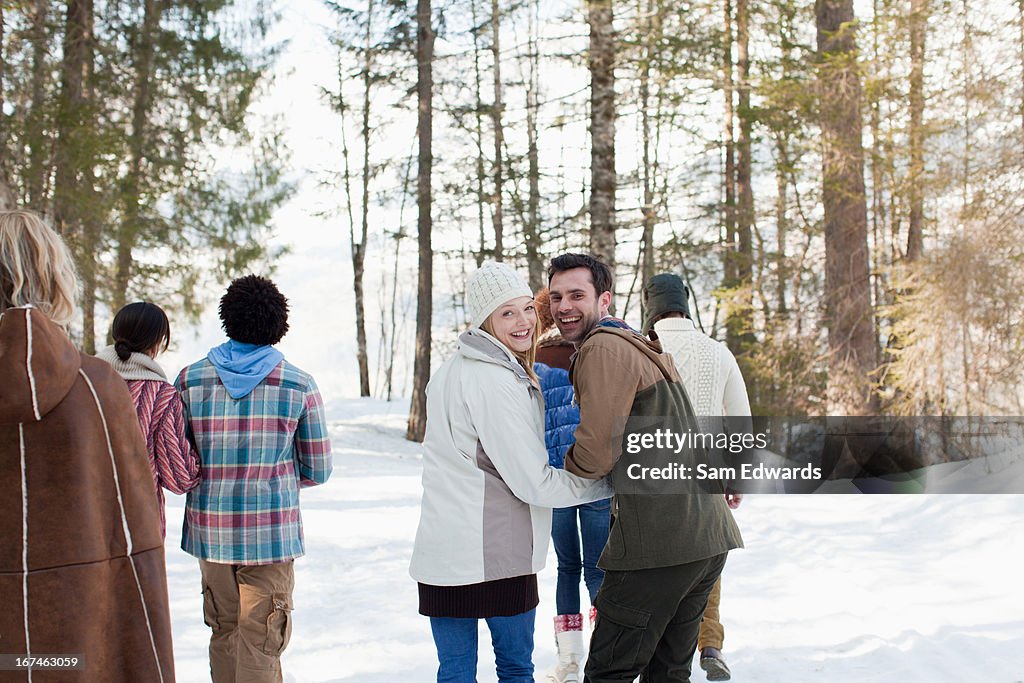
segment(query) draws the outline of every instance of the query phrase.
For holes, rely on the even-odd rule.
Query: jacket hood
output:
[[[656,333],[652,330],[649,338],[631,329],[598,325],[590,331],[577,348],[581,348],[598,334],[612,334],[630,343],[635,349],[649,358],[659,369],[666,378],[673,378],[678,376],[672,356],[664,351]],[[573,373],[570,369],[570,378]]]
[[[230,396],[236,400],[246,396],[276,368],[284,358],[281,352],[269,345],[256,345],[231,340],[210,350],[207,357],[212,364]]]
[[[471,328],[460,335],[458,351],[461,355],[475,360],[497,364],[509,369],[520,379],[532,384],[532,381],[526,371],[507,347],[491,335],[478,328]]]
[[[37,310],[28,307],[8,309],[0,315],[0,403],[0,425],[39,421],[59,404],[71,390],[76,381],[81,364],[81,357],[62,329]]]

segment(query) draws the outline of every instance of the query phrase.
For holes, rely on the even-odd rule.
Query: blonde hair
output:
[[[47,225],[37,213],[23,210],[0,211],[0,311],[12,307],[33,306],[60,326],[69,325],[74,313],[78,280],[75,267],[68,249],[61,237]]]
[[[538,316],[531,342],[531,346],[529,350],[524,352],[519,352],[510,348],[508,349],[518,361],[527,373],[533,383],[539,388],[540,384],[539,378],[534,370],[534,366],[538,344],[538,338],[541,332],[539,316]],[[492,325],[490,323],[490,314],[480,326],[483,331],[496,338]]]

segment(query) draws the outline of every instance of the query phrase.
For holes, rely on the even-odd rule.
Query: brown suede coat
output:
[[[126,385],[107,363],[77,352],[61,329],[34,309],[8,309],[0,319],[0,598],[0,654],[76,655],[84,659],[83,671],[33,671],[33,682],[173,683],[174,673],[164,555],[153,480],[147,462],[146,447]],[[25,672],[0,671],[0,681],[26,681]]]

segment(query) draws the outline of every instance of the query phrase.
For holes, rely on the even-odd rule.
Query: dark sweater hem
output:
[[[528,575],[459,586],[440,586],[418,583],[419,599],[419,614],[430,617],[453,618],[482,618],[514,616],[534,609],[539,603],[539,598],[536,574]]]

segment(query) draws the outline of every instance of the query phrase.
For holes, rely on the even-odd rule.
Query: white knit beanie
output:
[[[524,296],[532,297],[533,293],[525,280],[508,264],[492,261],[482,263],[480,268],[471,275],[468,281],[465,300],[469,315],[471,328],[479,328],[492,312],[505,303],[513,299]]]

